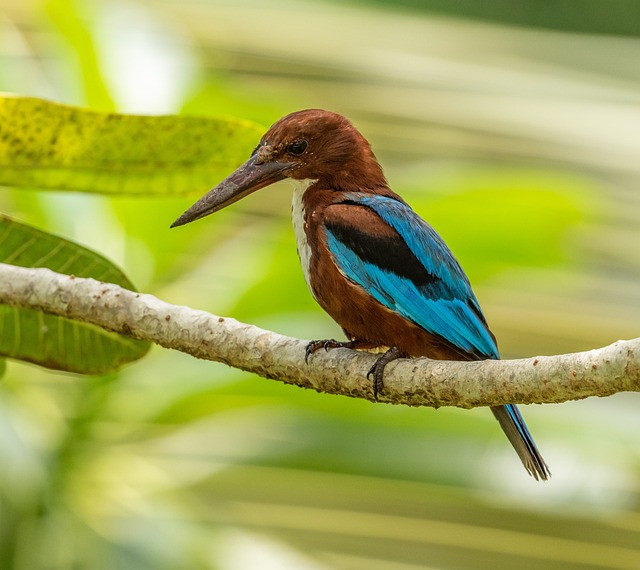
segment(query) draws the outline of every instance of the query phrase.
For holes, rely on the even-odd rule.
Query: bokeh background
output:
[[[348,115],[371,142],[392,184],[446,239],[469,274],[505,358],[586,350],[640,334],[640,4],[631,0],[517,1],[364,0],[348,2],[276,0],[0,0],[0,89],[99,109],[151,114],[234,115],[268,125],[292,110],[322,106]],[[303,391],[157,348],[148,357],[110,377],[84,378],[11,362],[0,384],[0,569],[424,570],[429,569],[640,568],[640,398],[636,393],[523,410],[554,476],[544,485],[529,479],[488,410],[408,409]],[[2,189],[1,211],[92,247],[121,265],[141,291],[304,339],[340,336],[337,326],[314,304],[301,276],[289,219],[290,188],[283,182],[195,225],[169,231],[168,226],[206,187],[184,198],[132,198]]]

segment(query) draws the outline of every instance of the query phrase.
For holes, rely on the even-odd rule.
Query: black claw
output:
[[[305,350],[305,363],[308,364],[310,356],[318,350],[323,345],[325,341],[312,341],[307,344],[307,346]]]
[[[382,390],[383,386],[383,381],[382,376],[380,373],[380,368],[378,367],[378,363],[380,359],[378,359],[367,373],[367,379],[370,379],[372,381],[372,385],[374,397],[375,400],[378,401],[378,393]]]
[[[391,347],[390,349],[377,359],[367,374],[367,379],[372,378],[372,383],[374,398],[377,402],[378,398],[378,394],[383,391],[384,385],[384,370],[387,365],[394,360],[407,356],[396,347]]]
[[[377,359],[367,374],[367,379],[371,378],[374,397],[377,402],[378,394],[383,391],[384,385],[384,371],[386,366],[394,360],[408,356],[402,352],[396,347],[392,347]],[[327,351],[333,348],[347,348],[351,349],[360,348],[369,348],[375,345],[363,340],[339,341],[332,339],[310,341],[307,345],[305,351],[305,363],[308,364],[310,356],[322,347]]]
[[[339,341],[332,339],[328,339],[326,340],[318,340],[309,342],[305,350],[305,363],[308,364],[309,358],[311,355],[321,348],[324,348],[327,352],[333,348],[354,348],[354,341]]]

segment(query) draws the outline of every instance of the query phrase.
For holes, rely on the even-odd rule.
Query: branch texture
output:
[[[151,295],[132,292],[116,285],[60,274],[41,268],[32,269],[0,264],[0,304],[43,310],[47,313],[93,324],[106,329],[187,353],[195,357],[219,362],[272,379],[322,392],[373,400],[372,384],[365,376],[377,357],[373,354],[343,349],[315,352],[307,365],[304,361],[306,342],[191,308],[168,304]],[[470,362],[433,361],[426,358],[400,360],[390,363],[385,371],[385,388],[378,399],[385,402],[418,406],[456,406],[465,408],[513,403],[555,403],[594,396],[606,396],[623,391],[640,391],[640,339],[634,339],[587,352],[513,360]]]

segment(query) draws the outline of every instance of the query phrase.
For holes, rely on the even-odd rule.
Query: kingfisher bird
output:
[[[179,226],[202,218],[278,181],[289,178],[294,184],[292,216],[298,252],[307,285],[316,301],[342,328],[348,341],[320,340],[308,343],[305,360],[320,348],[385,349],[368,374],[373,378],[374,396],[383,388],[384,367],[394,359],[422,356],[440,360],[466,360],[499,359],[497,344],[464,271],[439,234],[390,188],[369,143],[346,117],[317,108],[290,113],[271,126],[246,162],[181,215],[170,227]],[[516,405],[510,404],[490,408],[529,473],[536,479],[548,480],[550,473]]]

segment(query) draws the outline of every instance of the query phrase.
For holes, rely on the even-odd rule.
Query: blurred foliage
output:
[[[604,4],[595,0],[493,0],[489,2],[476,2],[472,0],[459,0],[452,2],[444,0],[359,0],[364,4],[398,8],[409,8],[430,13],[516,25],[572,32],[619,35],[640,36],[640,6],[633,0],[613,0]]]
[[[68,45],[67,57],[77,65],[78,73],[74,74],[74,80],[80,82],[80,88],[87,96],[87,104],[94,108],[109,111],[114,110],[115,104],[107,86],[99,62],[94,34],[87,24],[80,0],[46,0],[42,2],[42,10],[54,28]],[[18,114],[24,116],[26,109]],[[36,102],[32,100],[32,105],[35,106]],[[7,116],[5,107],[5,121]]]
[[[438,183],[438,194],[425,195],[418,206],[420,211],[428,212],[430,222],[441,231],[457,256],[464,260],[465,269],[475,282],[492,277],[506,270],[521,267],[550,267],[562,264],[570,266],[574,263],[563,244],[566,235],[594,213],[590,190],[586,182],[565,176],[558,172],[505,169],[498,176],[491,169],[461,169],[457,176]],[[408,191],[420,192],[418,188],[408,187]],[[466,228],[463,235],[457,229],[461,227]],[[468,240],[468,235],[477,236],[472,240]]]
[[[210,180],[221,176],[249,155],[262,130],[248,121],[210,118],[139,116],[97,112],[25,97],[0,96],[0,183],[8,186],[125,194],[186,193],[199,188],[206,189]]]
[[[36,310],[0,305],[0,354],[54,369],[86,374],[105,374],[116,370],[125,364],[141,358],[148,351],[150,344],[116,334],[88,324],[46,314]],[[61,238],[13,220],[5,216],[0,216],[0,262],[25,267],[46,267],[55,271],[79,277],[89,277],[135,290],[132,284],[123,273],[105,258],[88,249]]]
[[[573,12],[539,8],[542,3],[439,4],[458,19],[430,16],[428,1],[413,9],[357,3],[164,0],[89,2],[4,0],[0,25],[0,89],[117,112],[244,117],[265,126],[295,108],[324,107],[348,114],[372,143],[394,187],[447,239],[469,274],[504,354],[516,356],[590,348],[639,333],[640,289],[639,225],[640,79],[637,70],[640,47],[634,39],[526,28],[546,16],[555,30],[603,31],[617,17],[619,30],[634,25],[631,8],[618,14],[615,1],[605,16],[586,2]],[[402,570],[423,568],[634,569],[640,566],[640,463],[638,397],[630,394],[557,406],[529,407],[523,413],[554,475],[547,485],[530,482],[487,410],[405,409],[302,391],[156,348],[145,359],[108,377],[80,378],[9,361],[0,388],[0,568],[153,568]],[[0,196],[0,209],[36,226],[89,245],[123,267],[139,288],[163,298],[306,338],[339,336],[339,329],[316,307],[303,282],[288,218],[290,193],[282,183],[180,232],[167,227],[194,199],[158,195],[138,198],[5,189]],[[188,189],[198,195],[219,180],[213,179]],[[520,27],[490,25],[488,15]]]
[[[97,112],[49,102],[31,97],[0,96],[0,183],[9,186],[46,188],[108,193],[151,194],[156,192],[178,194],[200,186],[206,188],[207,182],[236,165],[250,152],[260,131],[250,121],[180,117],[150,117]],[[105,374],[143,356],[150,345],[84,324],[26,309],[3,306],[0,310],[0,354],[55,369],[88,374]],[[3,262],[30,267],[47,267],[56,271],[115,283],[130,289],[134,287],[124,274],[104,258],[86,248],[4,217],[0,222],[0,258]]]

